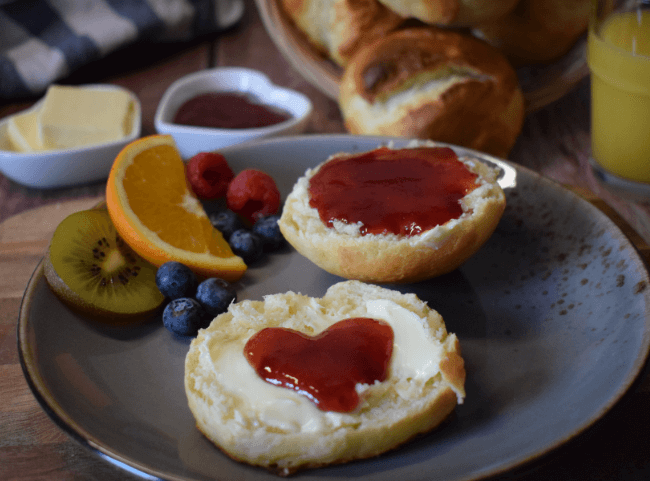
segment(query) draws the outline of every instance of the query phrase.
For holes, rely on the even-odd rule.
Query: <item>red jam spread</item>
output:
[[[310,399],[322,411],[352,412],[360,401],[354,386],[358,383],[372,383],[385,380],[393,347],[393,330],[386,322],[368,318],[350,318],[338,322],[316,336],[312,337],[291,329],[281,328],[266,328],[258,332],[249,339],[244,349],[247,360],[261,378],[272,384],[294,390]]]
[[[413,236],[461,216],[462,210],[459,200],[478,186],[475,182],[477,175],[469,171],[451,148],[429,147],[406,149],[391,149],[383,147],[378,149],[347,158],[336,159],[324,164],[310,180],[310,205],[318,210],[321,221],[331,227],[335,219],[349,224],[362,223],[360,234],[392,234]]]
[[[286,121],[292,116],[288,113],[272,107],[258,103],[251,97],[244,94],[234,93],[205,93],[192,98],[183,104],[176,113],[173,122],[177,124],[192,126],[231,129],[240,129],[266,127]]]

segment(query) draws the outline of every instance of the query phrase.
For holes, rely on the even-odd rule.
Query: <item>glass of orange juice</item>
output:
[[[592,165],[596,176],[600,181],[623,195],[628,194],[650,202],[650,0],[593,0],[593,8],[588,35],[587,59],[591,74],[591,129]]]

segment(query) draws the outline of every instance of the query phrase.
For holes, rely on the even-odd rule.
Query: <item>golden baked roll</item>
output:
[[[417,141],[402,150],[385,147],[358,154],[341,153],[334,155],[298,179],[285,202],[279,225],[286,240],[301,254],[326,271],[344,278],[377,283],[411,283],[435,277],[453,271],[474,255],[493,233],[505,209],[505,195],[497,181],[498,171],[474,158],[457,156],[451,149],[437,147],[430,142]]]
[[[507,157],[521,130],[525,114],[524,100],[516,73],[506,58],[495,48],[472,36],[434,27],[399,29],[360,49],[350,60],[341,78],[338,102],[347,131],[354,134],[371,134],[436,140],[482,151],[498,157]]]
[[[475,34],[482,38],[502,51],[514,65],[518,66],[550,63],[565,55],[587,29],[591,5],[591,0],[521,0],[512,12],[492,22],[475,25]]]
[[[324,55],[343,67],[352,54],[362,46],[373,41],[402,24],[403,18],[390,10],[376,0],[280,0],[283,10],[301,32],[307,37],[308,41]]]
[[[465,370],[457,337],[447,331],[442,317],[413,294],[407,294],[355,281],[347,281],[332,285],[321,299],[292,292],[265,296],[263,301],[244,301],[231,305],[226,313],[220,315],[192,341],[185,362],[185,388],[189,405],[199,430],[227,455],[236,460],[269,469],[281,475],[288,475],[299,469],[316,467],[376,456],[401,445],[413,437],[437,427],[465,398]],[[349,368],[360,349],[344,351],[366,341],[368,334],[375,334],[375,328],[381,328],[380,344],[385,351],[379,356],[384,379],[369,383],[347,384]],[[302,340],[295,345],[295,332],[324,340],[326,330],[333,334],[332,326],[360,317],[370,332],[354,330],[356,321],[348,322],[342,343],[330,337],[329,347],[335,349],[334,360],[346,359],[342,365],[328,366],[326,346],[320,343],[318,349],[325,349],[324,357],[313,347],[308,363],[300,352]],[[310,398],[313,388],[305,385],[311,373],[302,366],[316,368],[315,376],[331,376],[332,372],[347,373],[336,377],[332,386]],[[282,354],[280,367],[270,340],[280,334],[291,338],[281,346],[292,345],[292,349]],[[279,374],[283,379],[294,379],[294,385],[285,387],[267,382],[257,374],[260,365],[263,373]],[[354,409],[324,408],[321,399],[331,397],[352,400]],[[365,355],[368,347],[361,347],[363,354],[357,362],[374,367]]]
[[[470,26],[479,23],[494,20],[504,15],[514,8],[518,0],[415,0],[379,0],[393,11],[405,17],[412,17],[420,20],[428,24],[454,26]]]

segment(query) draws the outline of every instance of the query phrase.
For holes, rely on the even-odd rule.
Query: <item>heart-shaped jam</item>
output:
[[[270,327],[260,330],[248,340],[244,349],[247,360],[261,378],[272,384],[294,390],[310,399],[322,411],[351,412],[357,407],[360,400],[355,388],[357,383],[371,384],[386,379],[390,359],[392,354],[394,334],[390,325],[383,321],[367,318],[351,318],[337,322],[316,336],[310,336],[291,329]]]

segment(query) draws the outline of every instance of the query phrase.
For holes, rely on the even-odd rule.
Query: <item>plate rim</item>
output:
[[[179,478],[144,465],[135,460],[127,458],[103,446],[101,441],[97,439],[80,426],[69,413],[60,407],[46,387],[36,366],[36,357],[28,341],[30,301],[35,295],[40,282],[47,283],[44,273],[44,259],[41,258],[29,279],[21,302],[17,327],[17,338],[19,362],[29,388],[38,403],[51,420],[63,431],[82,446],[88,449],[94,454],[117,467],[140,477],[147,476],[154,476],[150,479],[165,479],[183,481],[187,478]]]
[[[608,224],[608,231],[619,240],[632,247],[634,266],[643,272],[646,283],[644,296],[647,300],[644,325],[648,328],[644,330],[642,342],[633,362],[620,380],[621,386],[614,395],[604,401],[601,408],[589,414],[586,420],[563,437],[557,439],[545,447],[529,455],[503,463],[475,475],[471,475],[461,479],[477,481],[508,472],[516,468],[525,467],[551,453],[588,430],[598,422],[622,400],[639,379],[650,356],[650,267],[638,249],[616,224],[603,212],[587,200],[553,180],[523,166],[478,152],[478,157],[499,161],[511,166],[516,172],[523,171],[541,181],[555,186],[576,200],[582,209],[586,209]],[[83,429],[56,401],[45,385],[37,368],[37,357],[29,342],[31,302],[41,281],[45,282],[42,258],[33,271],[21,300],[17,325],[18,356],[24,376],[31,391],[44,412],[64,431],[73,439],[106,461],[137,476],[181,481],[193,478],[180,477],[156,469],[103,446],[101,441]],[[225,148],[220,150],[236,150],[259,144],[278,143],[291,143],[297,141],[339,140],[356,139],[389,141],[394,140],[404,141],[404,138],[395,138],[347,135],[343,134],[319,134],[310,136],[300,136],[264,139]],[[460,151],[476,155],[477,151],[455,146],[451,146]]]

